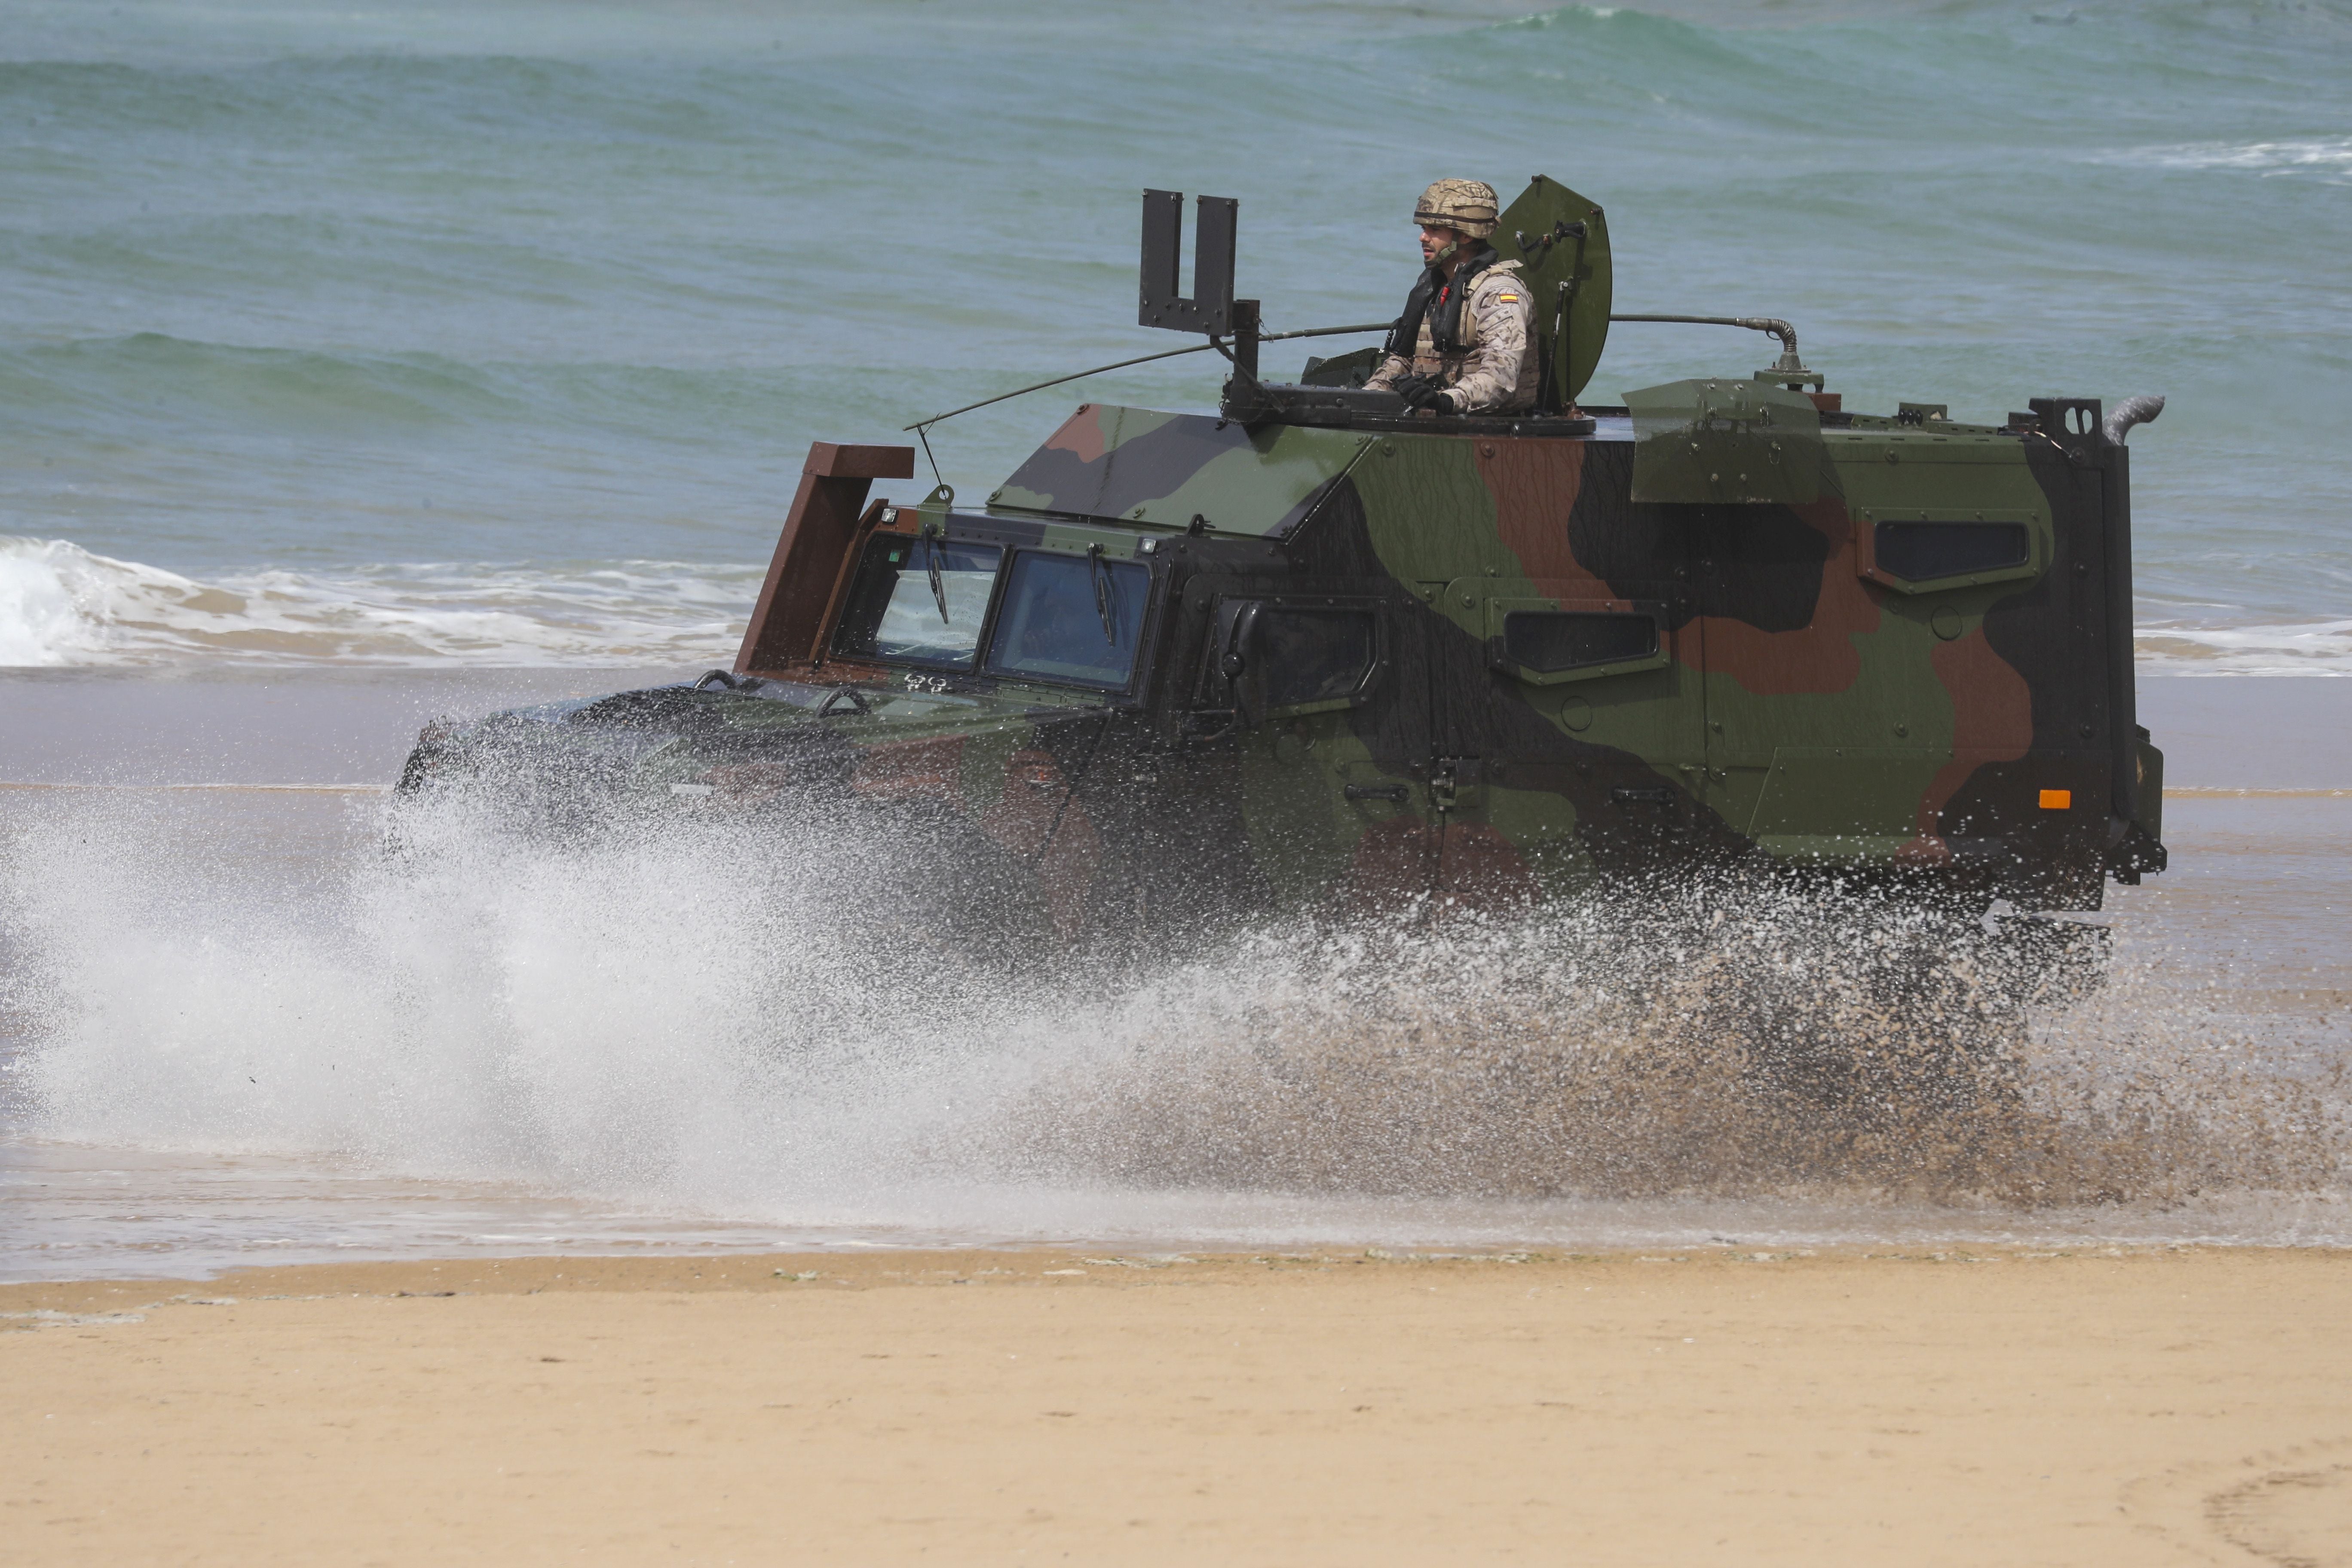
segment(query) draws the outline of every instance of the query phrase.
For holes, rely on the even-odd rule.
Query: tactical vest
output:
[[[1427,317],[1433,346],[1441,356],[1464,353],[1460,331],[1462,308],[1475,277],[1497,262],[1497,253],[1488,245],[1473,255],[1448,281],[1434,266],[1425,268],[1412,288],[1388,342],[1385,352],[1410,360],[1416,355],[1422,322]]]

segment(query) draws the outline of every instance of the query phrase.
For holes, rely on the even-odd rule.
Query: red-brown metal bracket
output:
[[[749,674],[806,663],[816,656],[824,618],[858,529],[860,515],[873,479],[912,478],[915,450],[908,447],[850,445],[819,441],[812,443],[797,489],[735,662],[735,673]]]

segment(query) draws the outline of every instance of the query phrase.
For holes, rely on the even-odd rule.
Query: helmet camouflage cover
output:
[[[1421,226],[1450,227],[1474,238],[1485,238],[1494,232],[1499,210],[1496,190],[1485,182],[1459,179],[1442,179],[1428,186],[1415,206],[1414,222]]]

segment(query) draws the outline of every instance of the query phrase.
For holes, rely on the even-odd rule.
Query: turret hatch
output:
[[[1532,291],[1531,331],[1537,339],[1541,361],[1538,407],[1547,412],[1567,408],[1591,378],[1606,342],[1612,302],[1612,266],[1605,218],[1601,207],[1547,176],[1538,175],[1501,216],[1491,241],[1501,261],[1517,260]]]

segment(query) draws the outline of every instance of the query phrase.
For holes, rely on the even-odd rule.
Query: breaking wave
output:
[[[102,556],[67,542],[0,537],[0,666],[164,665],[180,663],[418,665],[606,665],[726,661],[739,643],[761,569],[646,561],[583,563],[567,570],[466,563],[391,564],[326,574],[268,570],[219,575],[205,583],[152,566]]]
[[[330,574],[271,570],[219,574],[206,581],[95,553],[68,542],[0,537],[0,668],[177,665],[552,666],[727,663],[738,648],[761,568],[651,561],[588,562],[568,569],[467,563],[383,564]],[[2154,673],[2352,675],[2352,620],[2296,625],[2143,624],[2137,642],[2140,664]]]
[[[5,938],[18,955],[5,1006],[25,1023],[18,1111],[46,1137],[120,1146],[328,1156],[350,1169],[510,1182],[676,1214],[1003,1238],[1078,1233],[1264,1240],[1254,1203],[1311,1195],[1318,1227],[1386,1239],[1430,1226],[1395,1204],[1465,1204],[1508,1234],[1510,1204],[1553,1204],[1536,1228],[1572,1238],[1602,1204],[1815,1202],[1864,1233],[1901,1209],[1915,1232],[2282,1237],[2247,1205],[2284,1202],[2296,1226],[2342,1231],[2347,1099],[2340,1027],[2259,1015],[2155,950],[2118,952],[2102,988],[2087,936],[2034,946],[1904,905],[1725,888],[1597,898],[1514,923],[1422,916],[1397,929],[1262,928],[1202,938],[1184,952],[1047,971],[996,963],[938,930],[895,921],[889,881],[929,852],[682,824],[553,845],[492,830],[457,807],[404,817],[396,855],[363,851],[298,878],[177,822],[72,803],[78,832],[25,832],[7,849]]]
[[[2336,184],[2352,178],[2352,137],[2324,137],[2234,142],[2210,142],[2150,146],[2116,151],[2100,155],[2094,161],[2117,165],[2187,170],[2246,170],[2267,175],[2315,174]]]
[[[2166,674],[2293,675],[2352,675],[2352,620],[2336,619],[2299,624],[2215,626],[2139,624],[2135,640],[2138,664],[2147,671]]]

